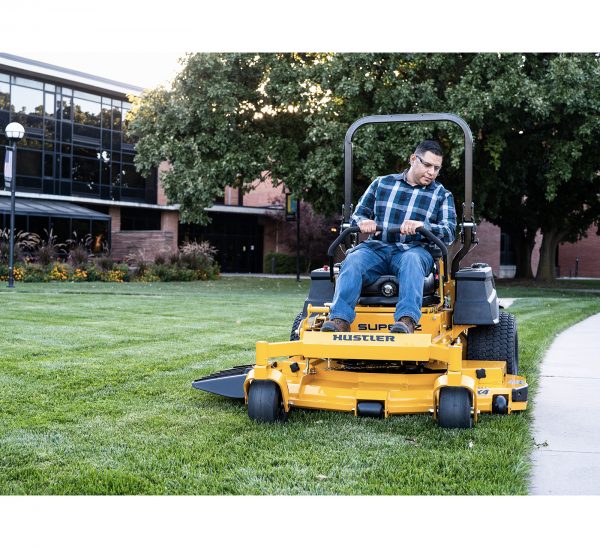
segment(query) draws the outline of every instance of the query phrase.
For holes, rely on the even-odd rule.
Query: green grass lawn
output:
[[[501,416],[482,415],[473,431],[442,431],[428,415],[393,417],[387,420],[358,419],[348,414],[294,410],[286,424],[267,425],[250,422],[244,406],[232,400],[194,390],[190,382],[210,372],[254,361],[255,340],[288,340],[292,321],[301,308],[308,289],[308,281],[237,278],[209,282],[158,284],[18,284],[14,291],[1,287],[3,340],[0,373],[0,494],[421,494],[526,494],[532,446],[529,413]],[[511,309],[519,321],[521,369],[535,392],[539,362],[555,334],[600,309],[599,293],[510,286],[499,289],[501,297],[520,296]]]

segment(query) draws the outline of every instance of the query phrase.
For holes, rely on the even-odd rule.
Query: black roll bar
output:
[[[344,177],[345,189],[344,196],[343,223],[348,223],[350,219],[350,208],[352,196],[353,162],[353,150],[352,139],[356,131],[364,125],[385,123],[414,122],[434,122],[447,121],[455,123],[462,129],[464,134],[465,182],[465,198],[463,206],[463,245],[457,254],[452,265],[452,275],[458,270],[460,260],[469,251],[473,237],[472,173],[473,153],[473,142],[471,130],[465,121],[457,115],[446,113],[422,113],[420,114],[406,114],[376,115],[364,117],[354,122],[347,131],[344,144]]]

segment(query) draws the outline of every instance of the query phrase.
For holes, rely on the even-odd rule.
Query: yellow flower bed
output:
[[[13,267],[13,280],[16,281],[22,281],[24,276],[24,269],[19,267]],[[8,275],[2,275],[4,276],[0,276],[0,281],[8,281],[9,277]]]
[[[88,274],[85,270],[77,268],[74,272],[73,275],[73,281],[87,281],[88,275]]]
[[[122,271],[118,270],[111,270],[107,272],[106,272],[104,276],[104,280],[108,282],[117,282],[121,283],[125,281],[124,280],[126,273]]]
[[[67,267],[64,264],[56,263],[53,267],[50,273],[50,279],[57,281],[64,281],[68,280],[69,276]]]

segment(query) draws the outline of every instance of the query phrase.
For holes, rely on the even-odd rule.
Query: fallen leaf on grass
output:
[[[328,476],[323,475],[319,475],[318,474],[317,479],[321,481],[329,478],[328,477]]]

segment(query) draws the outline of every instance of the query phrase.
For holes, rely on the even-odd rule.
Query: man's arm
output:
[[[351,225],[358,225],[363,221],[369,220],[373,219],[376,195],[376,190],[379,182],[379,178],[376,178],[370,185],[361,197],[357,206],[351,218]]]
[[[451,193],[446,191],[440,207],[439,208],[435,223],[431,223],[425,222],[423,226],[428,229],[445,243],[449,245],[454,241],[457,221],[453,197]]]

